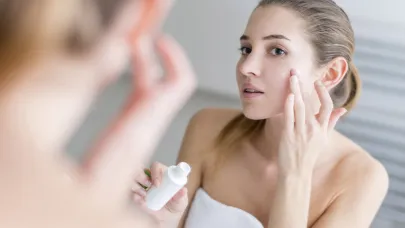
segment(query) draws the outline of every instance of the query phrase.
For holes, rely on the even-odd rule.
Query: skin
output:
[[[70,55],[58,49],[47,50],[27,64],[15,68],[14,79],[0,94],[0,154],[1,201],[0,210],[0,227],[74,227],[78,228],[145,227],[158,227],[159,223],[136,207],[128,207],[128,189],[133,179],[142,169],[140,165],[148,159],[161,136],[173,117],[190,96],[195,87],[195,76],[184,52],[174,40],[166,36],[158,35],[162,23],[171,7],[171,1],[151,0],[130,1],[120,9],[112,25],[104,34],[94,48],[82,55]],[[92,149],[87,154],[84,164],[78,164],[68,158],[64,152],[64,147],[83,119],[100,91],[124,71],[131,58],[136,66],[132,79],[134,83],[134,92],[129,98],[126,106]],[[159,75],[155,69],[160,65],[151,58],[157,52],[151,45],[156,45],[158,54],[162,57],[165,73],[162,81],[155,80]]]
[[[267,119],[264,129],[255,139],[243,141],[221,166],[218,172],[214,172],[214,165],[219,153],[210,151],[216,137],[225,125],[241,111],[236,110],[222,109],[204,109],[194,115],[188,126],[179,155],[178,160],[188,162],[193,168],[187,186],[189,199],[191,203],[198,188],[202,187],[214,199],[224,204],[239,208],[254,216],[266,227],[288,228],[293,227],[332,228],[349,227],[364,228],[369,227],[385,196],[388,188],[388,175],[383,166],[359,146],[333,129],[339,118],[345,113],[344,109],[332,109],[332,100],[327,92],[341,81],[347,70],[347,62],[342,58],[336,58],[324,67],[316,67],[313,55],[314,51],[304,35],[303,21],[291,11],[278,7],[271,6],[259,8],[254,11],[244,32],[245,37],[241,40],[242,54],[237,66],[237,79],[240,91],[247,81],[265,93],[256,99],[246,99],[241,91],[241,100],[244,116],[253,119]],[[271,39],[263,40],[263,37],[278,34],[290,39]],[[189,208],[187,208],[178,226],[183,228]]]

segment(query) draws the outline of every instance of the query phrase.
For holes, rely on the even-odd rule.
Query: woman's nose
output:
[[[250,54],[243,60],[242,61],[239,66],[239,70],[242,75],[249,77],[257,77],[261,75],[262,63],[262,61],[260,57],[256,55]]]

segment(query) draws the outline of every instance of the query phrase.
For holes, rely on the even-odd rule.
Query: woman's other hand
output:
[[[154,211],[147,208],[145,199],[148,190],[152,187],[159,187],[162,181],[163,176],[168,167],[158,162],[154,162],[150,169],[146,169],[136,178],[133,189],[133,198],[134,202],[155,218],[159,223],[160,227],[177,227],[180,220],[188,204],[187,190],[184,186],[160,211]]]
[[[128,191],[136,174],[135,167],[140,167],[143,162],[149,158],[171,120],[183,106],[194,90],[196,85],[195,75],[184,51],[173,39],[157,34],[166,14],[171,8],[168,0],[142,0],[143,5],[152,4],[151,12],[158,13],[150,20],[155,24],[143,26],[146,30],[132,46],[134,66],[133,91],[125,107],[85,159],[84,164],[77,164],[68,159],[63,151],[67,140],[78,127],[83,113],[89,109],[95,93],[86,91],[95,88],[86,78],[66,76],[66,81],[74,80],[76,87],[45,80],[32,80],[28,77],[13,90],[0,99],[0,135],[2,159],[1,172],[3,190],[0,224],[5,227],[58,227],[99,228],[154,227],[151,217],[136,208],[132,211],[128,206]],[[158,62],[147,57],[155,55],[155,45],[162,58],[166,75],[161,80],[158,73],[150,70],[157,68]],[[55,91],[56,84],[64,88],[56,95],[50,98],[49,91]]]

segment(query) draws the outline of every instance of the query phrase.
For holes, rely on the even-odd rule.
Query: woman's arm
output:
[[[187,126],[177,160],[176,164],[183,162],[187,162],[191,167],[191,171],[188,177],[188,181],[185,187],[180,190],[160,211],[152,211],[146,208],[145,208],[156,220],[160,221],[160,227],[165,228],[174,228],[179,226],[182,227],[186,216],[195,193],[201,184],[202,168],[203,160],[201,144],[201,139],[204,139],[204,144],[206,138],[202,135],[204,128],[202,128],[201,123],[205,117],[204,111],[199,111],[192,117]],[[142,207],[146,205],[145,197],[147,193],[146,189],[153,185],[157,186],[162,182],[163,174],[168,167],[158,162],[154,162],[151,167],[148,174],[146,173],[139,176],[135,181],[135,185],[133,189],[134,193],[134,200],[136,204]],[[186,193],[188,197],[184,197]]]
[[[183,227],[192,201],[197,190],[200,187],[201,183],[203,157],[201,155],[201,149],[198,145],[202,137],[199,137],[199,133],[198,128],[201,127],[200,124],[203,115],[200,111],[193,116],[190,121],[187,127],[179,153],[177,160],[177,163],[182,161],[188,163],[192,168],[191,172],[189,175],[189,180],[186,186],[187,190],[189,204],[184,212],[182,217],[178,225],[179,228]]]
[[[192,168],[189,178],[189,181],[187,185],[189,204],[182,217],[178,226],[179,228],[183,228],[188,215],[188,213],[197,190],[202,184],[202,180],[204,169],[204,163],[208,156],[211,155],[209,150],[216,137],[222,128],[234,117],[240,113],[240,110],[224,109],[214,109],[205,109],[201,110],[194,115],[190,121],[184,136],[183,141],[178,157],[177,162],[184,161],[190,164]]]
[[[312,176],[310,173],[306,174],[291,173],[279,177],[276,189],[276,193],[273,202],[268,227],[273,228],[302,228],[307,227],[311,190],[311,182]]]

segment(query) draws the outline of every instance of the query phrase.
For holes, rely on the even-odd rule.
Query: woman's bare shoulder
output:
[[[341,167],[346,169],[359,171],[364,170],[370,171],[370,169],[376,169],[380,172],[386,172],[382,164],[367,151],[362,147],[345,136],[339,133],[340,141],[341,145],[345,145],[342,148],[343,155],[340,164]]]
[[[334,161],[333,170],[326,178],[329,182],[327,186],[334,189],[328,189],[325,194],[333,194],[327,206],[321,216],[317,218],[313,227],[369,227],[377,213],[383,202],[388,190],[389,180],[387,172],[382,164],[361,147],[342,135],[338,134],[334,134],[332,150],[327,155],[332,157]]]
[[[183,140],[179,155],[179,159],[193,158],[193,160],[199,160],[197,161],[206,160],[203,158],[214,144],[216,138],[220,132],[226,125],[230,121],[239,114],[242,112],[234,109],[210,108],[206,108],[201,110],[200,110],[192,116],[190,120],[183,138]]]
[[[374,157],[370,153],[360,146],[354,142],[343,135],[340,136],[342,140],[340,143],[344,145],[341,151],[343,155],[340,160],[337,166],[336,172],[338,172],[341,177],[344,177],[346,185],[345,189],[352,188],[350,189],[358,188],[356,189],[373,186],[378,186],[382,194],[388,188],[389,180],[387,171],[382,163]]]
[[[330,227],[331,225],[337,227],[368,227],[374,218],[382,204],[388,191],[389,181],[388,174],[381,162],[376,159],[364,149],[347,138],[338,136],[334,146],[338,155],[338,159],[336,165],[328,179],[333,183],[336,188],[330,192],[334,194],[329,205],[315,226]]]
[[[189,124],[189,128],[195,129],[195,137],[197,137],[201,140],[198,141],[203,145],[207,145],[212,143],[216,137],[225,126],[235,117],[241,113],[241,111],[236,109],[220,108],[205,108],[198,111],[191,119]]]

